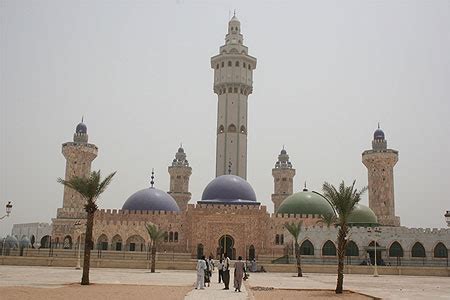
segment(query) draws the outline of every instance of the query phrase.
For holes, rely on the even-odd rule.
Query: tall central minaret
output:
[[[252,88],[253,82],[252,73],[256,66],[256,59],[248,54],[248,48],[243,45],[243,37],[241,33],[241,24],[235,15],[228,23],[228,32],[225,38],[225,44],[219,48],[221,53],[211,58],[211,66],[214,70],[214,91],[218,96],[217,133],[216,158],[216,176],[218,176],[231,173],[246,179],[247,175],[247,131],[248,97],[252,92]]]

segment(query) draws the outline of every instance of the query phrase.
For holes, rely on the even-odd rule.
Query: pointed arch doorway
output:
[[[219,240],[219,246],[217,250],[217,253],[219,257],[223,257],[225,253],[227,253],[229,258],[231,259],[235,259],[236,254],[236,250],[234,246],[234,238],[231,236],[226,234],[222,236]]]

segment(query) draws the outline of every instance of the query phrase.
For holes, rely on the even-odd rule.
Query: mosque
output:
[[[232,258],[242,256],[248,259],[264,257],[281,258],[292,253],[292,238],[284,227],[287,222],[303,222],[303,228],[300,235],[301,251],[304,263],[317,263],[335,260],[337,229],[333,226],[328,227],[319,222],[321,216],[335,213],[328,200],[318,192],[305,189],[294,193],[293,180],[296,172],[285,149],[281,150],[272,170],[274,181],[274,190],[271,196],[275,212],[271,214],[258,200],[252,187],[247,181],[247,134],[248,96],[252,94],[253,74],[258,60],[248,54],[248,48],[244,45],[240,21],[234,15],[229,22],[224,45],[220,47],[219,54],[211,58],[211,67],[214,71],[214,92],[218,97],[216,160],[216,177],[205,187],[201,198],[194,204],[190,204],[189,180],[192,173],[185,150],[180,146],[168,170],[170,181],[170,190],[166,192],[154,187],[153,179],[150,186],[134,193],[125,201],[121,209],[101,209],[96,213],[93,234],[95,247],[100,250],[119,251],[148,251],[149,240],[144,224],[154,223],[168,233],[160,248],[180,253],[190,254],[193,258],[202,255],[212,255],[216,258],[227,252]],[[398,159],[398,151],[388,148],[384,132],[379,127],[373,132],[372,149],[362,152],[362,162],[368,169],[369,208],[359,203],[350,218],[352,227],[346,254],[351,258],[351,263],[358,264],[367,259],[374,260],[376,250],[378,259],[390,264],[431,265],[443,265],[448,262],[448,250],[450,246],[450,229],[427,229],[401,227],[400,219],[395,213],[394,188],[394,167]],[[74,248],[80,241],[80,231],[73,225],[79,220],[84,220],[83,199],[74,191],[65,186],[62,206],[52,221],[51,232],[41,240],[41,247]],[[62,152],[66,160],[66,181],[73,176],[84,176],[90,174],[92,161],[98,156],[98,146],[89,143],[87,126],[82,122],[76,126],[72,142],[62,144]],[[379,225],[381,233],[370,233],[366,228]]]

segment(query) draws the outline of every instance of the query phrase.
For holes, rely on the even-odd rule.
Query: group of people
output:
[[[197,279],[195,289],[204,289],[205,285],[210,286],[210,282],[215,266],[214,262],[211,255],[207,260],[204,255],[198,260],[196,269],[197,271]],[[217,263],[218,275],[218,283],[221,283],[223,281],[225,287],[222,289],[229,290],[230,274],[230,260],[225,253],[224,258],[220,258],[219,262]],[[242,261],[242,257],[240,255],[237,260],[234,264],[234,284],[235,292],[241,292],[242,280],[247,277],[246,268],[246,264]]]

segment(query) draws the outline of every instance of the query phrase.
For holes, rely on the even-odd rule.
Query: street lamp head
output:
[[[9,216],[11,212],[12,208],[12,206],[11,201],[7,201],[9,202],[6,204],[6,212],[7,216]]]

